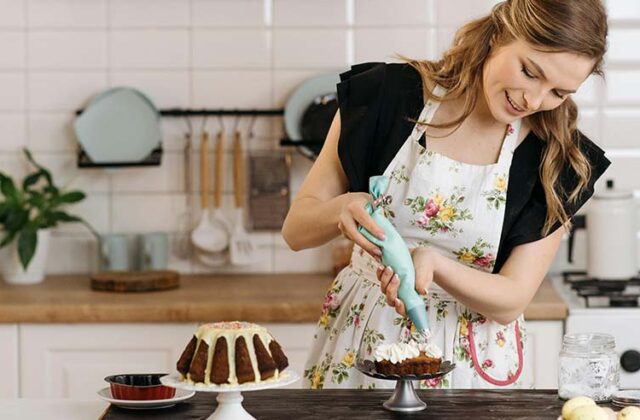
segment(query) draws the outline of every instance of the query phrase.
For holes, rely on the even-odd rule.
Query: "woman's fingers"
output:
[[[397,313],[405,317],[406,317],[406,312],[404,304],[400,299],[396,299],[395,304],[395,309]]]
[[[341,230],[345,236],[353,241],[359,246],[375,258],[379,260],[382,255],[380,248],[376,245],[371,242],[363,235],[358,231],[356,222],[352,219],[346,218],[345,220],[341,220],[339,226]]]
[[[394,275],[392,268],[388,266],[389,267],[379,267],[376,273],[379,281],[382,293],[385,294],[386,290]]]
[[[377,225],[374,220],[364,207],[359,206],[352,209],[352,213],[354,218],[358,224],[362,226],[369,232],[376,237],[381,240],[385,240],[385,234],[382,228]]]
[[[391,306],[395,306],[397,297],[397,293],[400,282],[398,275],[394,274],[391,279],[387,285],[385,292],[386,299],[387,303]]]

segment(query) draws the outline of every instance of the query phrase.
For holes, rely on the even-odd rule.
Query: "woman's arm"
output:
[[[365,209],[365,205],[370,199],[370,195],[365,193],[345,193],[348,188],[348,180],[339,160],[337,148],[340,132],[340,116],[338,110],[333,120],[322,149],[291,205],[282,229],[282,236],[292,250],[299,250],[319,246],[338,236],[341,232],[338,226],[339,221],[342,225],[342,231],[371,254],[380,253],[379,249],[356,230],[357,224],[361,224],[375,234],[381,235],[383,231],[378,227]]]
[[[558,250],[564,231],[562,227],[545,238],[515,247],[498,274],[483,272],[446,257],[428,248],[417,248],[413,254],[416,273],[416,289],[424,294],[433,280],[434,282],[466,306],[492,320],[505,325],[515,320],[528,306],[544,278]],[[398,278],[388,271],[378,271],[382,291],[386,296],[387,302],[395,306],[396,311],[404,315],[404,306],[397,298]]]
[[[562,227],[546,237],[537,241],[524,244],[515,247],[498,274],[485,273],[438,254],[434,260],[435,282],[441,287],[472,310],[482,314],[486,317],[502,324],[507,324],[515,320],[528,306],[546,275],[559,247],[564,231]]]

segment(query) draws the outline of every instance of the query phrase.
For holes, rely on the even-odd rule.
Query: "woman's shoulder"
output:
[[[364,94],[371,93],[377,93],[393,96],[414,94],[422,92],[422,80],[420,74],[414,67],[407,63],[364,62],[353,65],[346,71],[340,74],[341,81],[340,85],[347,85],[353,90],[358,90]]]

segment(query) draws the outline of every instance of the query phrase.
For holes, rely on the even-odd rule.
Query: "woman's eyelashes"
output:
[[[523,74],[525,74],[526,77],[530,79],[537,79],[537,77],[529,71],[529,70],[523,63],[521,66],[521,70]],[[554,90],[556,89],[552,90],[553,94],[558,98],[562,100],[564,100],[566,96],[561,94],[556,90]]]

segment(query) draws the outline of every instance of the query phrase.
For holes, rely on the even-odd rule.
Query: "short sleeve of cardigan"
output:
[[[340,75],[341,82],[337,85],[337,92],[341,122],[341,129],[338,147],[338,153],[340,161],[349,183],[349,191],[368,191],[368,175],[371,171],[371,163],[374,153],[376,133],[382,100],[386,75],[386,63],[363,63],[351,67],[349,71],[345,72]]]
[[[422,80],[418,72],[407,63],[364,63],[353,66],[349,71],[341,74],[341,82],[337,85],[337,90],[341,123],[341,131],[338,146],[338,153],[340,161],[349,183],[349,190],[353,192],[368,192],[368,181],[371,176],[382,174],[410,133],[413,125],[410,120],[417,118],[423,105]]]
[[[514,225],[506,240],[510,248],[526,243],[535,241],[543,238],[542,231],[547,216],[547,208],[544,190],[540,178],[538,177],[529,200]],[[611,163],[605,156],[604,151],[580,132],[579,146],[591,164],[591,175],[587,185],[580,193],[575,201],[571,202],[565,197],[564,209],[571,220],[575,214],[590,198],[594,192],[594,184],[602,175]],[[568,194],[575,188],[578,182],[578,175],[569,168],[565,168],[560,174],[560,181],[564,190]],[[551,233],[562,225],[558,222],[553,226]]]

